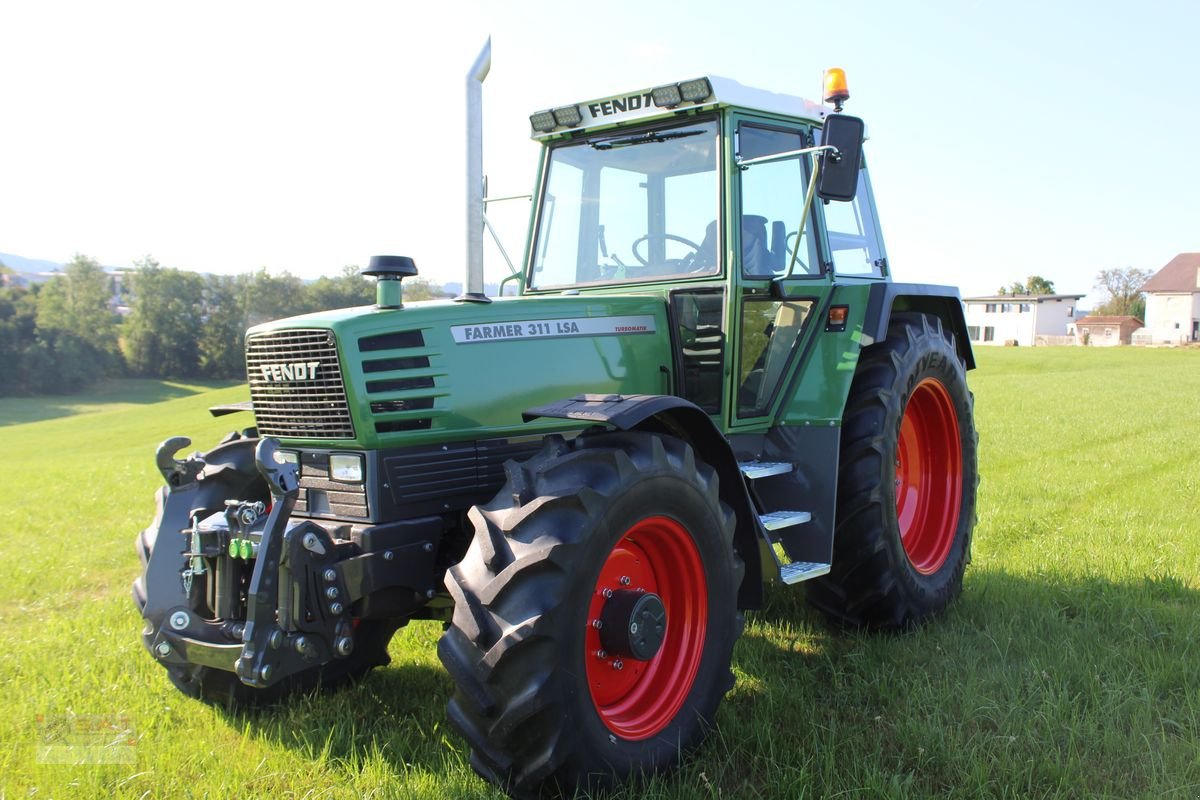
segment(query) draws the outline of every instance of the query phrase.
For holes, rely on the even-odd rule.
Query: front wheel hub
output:
[[[600,637],[604,649],[613,655],[648,662],[658,653],[664,639],[666,628],[666,609],[657,594],[618,589],[606,601],[600,617],[601,622]]]

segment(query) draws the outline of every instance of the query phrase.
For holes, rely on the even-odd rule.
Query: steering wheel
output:
[[[655,236],[667,240],[672,240],[690,247],[692,251],[680,259],[674,260],[684,265],[688,265],[694,260],[700,249],[700,246],[692,241],[683,237],[667,233]],[[649,264],[648,260],[642,257],[638,251],[638,245],[652,237],[648,234],[640,237],[634,241],[631,248],[634,257],[643,267]]]

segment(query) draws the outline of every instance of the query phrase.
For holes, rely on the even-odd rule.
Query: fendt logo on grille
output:
[[[314,380],[321,362],[316,361],[281,363],[262,364],[260,367],[264,380],[271,382]]]

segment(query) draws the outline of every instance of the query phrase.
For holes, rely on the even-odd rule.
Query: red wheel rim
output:
[[[905,551],[914,568],[922,574],[933,574],[944,564],[950,552],[958,525],[962,494],[962,451],[956,410],[947,389],[936,379],[924,379],[914,390],[908,401],[901,424],[896,457],[896,504],[901,540]]]
[[[658,734],[676,717],[691,689],[700,665],[706,633],[707,607],[707,582],[699,551],[686,529],[673,519],[659,516],[642,520],[630,528],[610,552],[595,585],[589,607],[584,655],[590,696],[601,719],[610,731],[628,740],[642,740]],[[605,654],[594,621],[600,619],[606,599],[605,590],[619,591],[623,589],[657,594],[666,610],[667,624],[661,647],[648,662]]]

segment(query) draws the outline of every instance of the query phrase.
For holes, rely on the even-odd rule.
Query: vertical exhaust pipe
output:
[[[489,37],[467,76],[466,90],[467,120],[467,215],[467,269],[464,299],[485,300],[483,248],[484,218],[482,84],[490,71],[491,53],[491,42]]]

